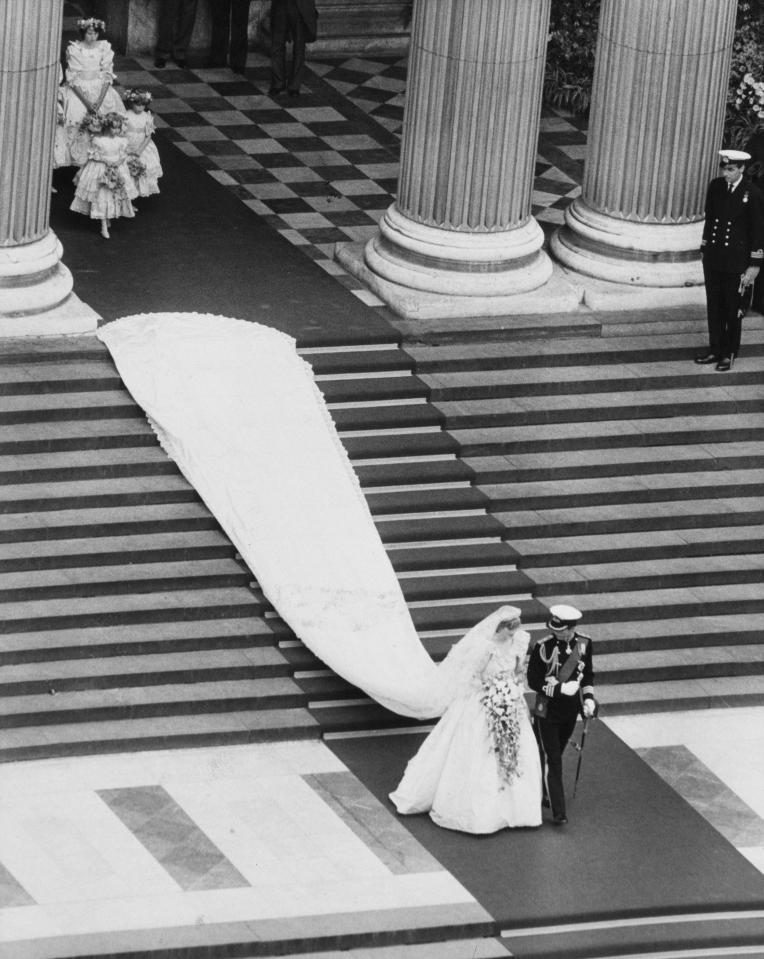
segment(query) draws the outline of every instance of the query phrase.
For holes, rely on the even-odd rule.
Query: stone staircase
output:
[[[603,318],[599,331],[557,328],[554,339],[504,336],[499,342],[446,334],[443,342],[408,346],[419,375],[431,388],[431,398],[490,504],[489,511],[504,527],[504,537],[518,554],[518,567],[534,582],[533,594],[547,606],[566,599],[586,611],[586,627],[597,639],[597,688],[608,713],[764,703],[764,648],[761,618],[764,604],[764,330],[760,316],[747,319],[745,354],[729,375],[693,365],[690,358],[704,337],[702,320],[664,322],[647,314],[629,323],[623,317]]]
[[[325,731],[401,723],[316,662],[271,608],[236,552],[194,491],[160,449],[141,411],[123,388],[106,349],[93,337],[5,342],[0,357],[0,483],[0,603],[0,759],[8,760],[93,752],[315,737]],[[441,415],[426,402],[427,387],[411,373],[412,361],[393,342],[305,349],[349,450],[423,638],[437,656],[478,617],[506,599],[518,602],[532,619],[541,617],[541,607],[531,598],[529,578],[516,570],[514,551],[501,538],[501,525],[487,514],[488,498],[472,485],[470,470],[456,458],[456,444],[441,428]]]
[[[698,332],[663,332],[604,322],[594,328],[534,327],[535,332],[480,331],[431,337],[432,342],[307,345],[300,351],[313,366],[359,476],[423,642],[436,660],[473,623],[503,601],[519,604],[533,634],[541,632],[546,606],[564,599],[580,605],[597,643],[598,691],[609,712],[764,702],[764,653],[760,624],[764,601],[764,406],[759,385],[764,371],[764,330],[759,319],[746,332],[746,354],[730,374],[717,374],[689,363]],[[123,388],[105,348],[94,337],[5,342],[0,357],[0,480],[4,489],[0,511],[0,760],[80,753],[338,735],[412,725],[384,710],[322,666],[281,621],[205,506],[160,449],[143,415]]]

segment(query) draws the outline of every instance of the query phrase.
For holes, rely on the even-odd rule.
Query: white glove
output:
[[[596,709],[596,705],[594,699],[590,698],[586,698],[583,703],[583,713],[586,718],[590,718],[594,716]]]
[[[543,688],[544,694],[551,698],[554,694],[554,689],[558,684],[558,680],[553,677],[549,677]]]
[[[562,683],[560,690],[562,695],[571,696],[578,694],[580,683],[574,680],[570,680]]]

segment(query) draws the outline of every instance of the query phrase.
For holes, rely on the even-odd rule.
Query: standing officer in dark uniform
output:
[[[764,202],[761,192],[744,175],[745,163],[752,157],[744,151],[720,150],[722,176],[712,180],[708,187],[705,210],[705,222],[701,247],[706,294],[709,337],[708,351],[695,357],[697,364],[715,363],[717,372],[730,370],[739,351],[742,319],[741,294],[754,283],[764,259]]]
[[[288,89],[289,96],[299,96],[305,66],[305,45],[315,41],[317,30],[317,12],[314,0],[271,0],[271,84],[268,92],[269,96],[279,95]],[[288,77],[286,63],[286,44],[289,37],[292,41],[292,62]]]
[[[537,693],[534,709],[534,729],[540,749],[543,780],[544,805],[551,805],[553,823],[560,825],[567,822],[562,773],[562,754],[575,728],[579,713],[591,718],[596,712],[593,683],[592,646],[591,639],[575,629],[582,616],[580,610],[568,605],[556,605],[551,608],[547,625],[552,634],[538,641],[530,655],[527,677],[529,687]]]

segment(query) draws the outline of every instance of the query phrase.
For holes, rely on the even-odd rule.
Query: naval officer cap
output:
[[[751,154],[744,151],[727,149],[727,150],[719,150],[720,161],[721,165],[734,164],[739,165],[749,161],[752,159]]]
[[[547,621],[548,628],[555,631],[561,631],[569,627],[573,627],[579,622],[583,615],[581,611],[570,605],[559,604],[551,607],[549,611],[549,617]]]

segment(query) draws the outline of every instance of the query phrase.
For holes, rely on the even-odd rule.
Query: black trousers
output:
[[[243,69],[246,65],[248,49],[248,29],[250,0],[212,0],[210,8],[211,12],[211,39],[210,60],[223,67],[228,60],[232,69]]]
[[[185,59],[187,49],[190,43],[196,16],[197,0],[160,0],[159,4],[157,41],[155,55],[165,59],[172,57],[178,59]]]
[[[564,750],[574,731],[577,718],[575,714],[571,720],[559,722],[546,719],[534,718],[534,730],[538,743],[541,762],[543,787],[544,796],[550,803],[553,816],[566,816],[566,810],[563,780],[563,771],[562,758]]]
[[[741,337],[741,318],[740,314],[741,298],[739,291],[741,273],[729,273],[710,269],[704,265],[704,276],[706,295],[709,338],[709,351],[720,357],[739,354]]]
[[[303,79],[305,64],[306,34],[304,22],[301,17],[295,0],[273,0],[271,8],[271,27],[272,31],[271,52],[271,86],[280,89],[286,87],[292,91],[299,91]],[[293,52],[291,68],[287,76],[286,55],[287,36],[291,36],[293,44]]]

